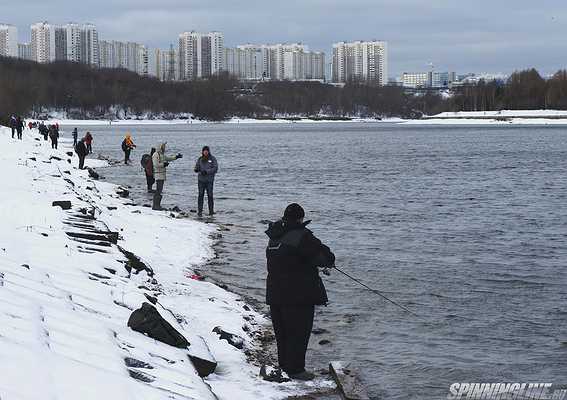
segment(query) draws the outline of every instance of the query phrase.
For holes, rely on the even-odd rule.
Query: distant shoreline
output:
[[[385,123],[407,125],[567,125],[567,111],[555,110],[503,110],[501,111],[466,112],[446,112],[429,116],[424,116],[420,119],[385,118],[319,117],[312,118],[304,117],[286,117],[262,119],[246,118],[233,118],[222,121],[210,121],[187,118],[171,119],[124,119],[118,120],[96,119],[87,119],[83,120],[59,118],[48,119],[45,123],[57,123],[63,126],[115,126],[158,125],[187,125],[210,124],[289,124],[298,123],[302,124],[319,123],[371,123],[375,124]]]
[[[122,125],[182,125],[215,124],[281,124],[304,123],[398,123],[406,121],[399,118],[387,118],[383,119],[369,118],[286,118],[263,119],[243,118],[233,118],[223,121],[210,121],[186,119],[173,119],[169,120],[163,119],[136,119],[114,120],[105,120],[89,119],[83,120],[54,118],[45,120],[45,123],[50,124],[57,123],[62,126],[77,125],[107,126]]]

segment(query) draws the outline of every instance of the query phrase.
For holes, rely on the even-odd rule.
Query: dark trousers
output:
[[[270,308],[272,322],[277,343],[278,356],[278,360],[280,368],[289,374],[295,374],[305,371],[305,357],[311,332],[313,326],[314,310],[314,306],[310,305],[306,306],[302,305],[297,306],[293,305],[272,305]]]
[[[126,165],[129,162],[130,158],[131,149],[128,149],[124,151],[125,155],[125,159],[124,161]]]
[[[91,154],[92,152],[92,144],[90,143],[86,145],[87,150],[87,154]]]
[[[18,139],[22,140],[22,133],[23,133],[22,129],[17,129],[17,135]]]
[[[14,136],[16,129],[13,127],[11,128],[12,138],[14,138]]]
[[[153,202],[152,209],[155,210],[159,210],[161,209],[161,205],[162,193],[164,184],[164,180],[157,180],[156,183],[156,189],[153,196]]]
[[[52,149],[57,149],[58,145],[58,140],[56,139],[52,139]]]
[[[79,169],[83,169],[84,168],[85,156],[78,156],[79,158]]]
[[[214,211],[214,203],[213,190],[214,182],[212,181],[208,182],[204,182],[198,181],[198,212],[202,214],[204,202],[204,195],[206,190],[207,196],[209,213],[212,214]]]
[[[77,143],[77,136],[73,136],[73,147],[76,147]]]
[[[47,134],[43,134],[44,140],[47,141],[48,139],[48,134],[46,133]]]
[[[154,177],[150,175],[146,175],[147,185],[148,192],[152,190],[152,187],[155,182],[155,181]],[[163,188],[163,185],[162,186]]]

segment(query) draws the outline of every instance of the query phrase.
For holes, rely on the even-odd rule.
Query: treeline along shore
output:
[[[68,118],[78,119],[172,118],[181,115],[191,116],[200,120],[221,121],[232,117],[266,119],[281,117],[300,117],[337,119],[398,117],[412,119],[447,111],[492,111],[504,109],[554,109],[567,110],[567,71],[559,71],[547,80],[533,69],[513,73],[506,82],[490,81],[457,87],[443,93],[436,91],[426,91],[415,94],[397,86],[377,86],[359,82],[350,82],[342,87],[316,82],[300,82],[282,81],[251,83],[242,83],[227,74],[204,80],[176,82],[164,82],[120,69],[99,69],[76,63],[58,62],[47,64],[8,58],[0,58],[0,117],[4,125],[11,114],[16,114],[31,118],[41,118],[54,111],[65,112]]]

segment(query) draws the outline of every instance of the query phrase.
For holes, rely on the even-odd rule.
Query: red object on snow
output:
[[[195,274],[194,274],[190,276],[189,277],[189,278],[194,280],[203,281],[205,278],[203,276]]]

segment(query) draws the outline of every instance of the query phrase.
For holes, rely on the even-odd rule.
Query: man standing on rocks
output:
[[[202,216],[204,201],[204,193],[207,192],[208,208],[210,216],[214,215],[214,206],[213,189],[215,176],[218,171],[218,164],[216,159],[210,152],[210,148],[207,146],[203,146],[201,156],[197,161],[194,170],[198,175],[198,217]]]
[[[287,207],[281,220],[270,224],[266,234],[270,238],[266,251],[268,275],[266,297],[270,312],[277,343],[279,367],[293,379],[300,380],[313,380],[314,374],[305,370],[305,356],[313,324],[315,305],[325,305],[328,301],[326,291],[318,271],[318,267],[334,267],[335,256],[327,246],[321,243],[306,226],[311,222],[304,222],[305,212],[299,204],[293,203]]]
[[[182,154],[178,153],[177,155],[173,156],[169,156],[165,155],[166,143],[162,143],[157,146],[157,150],[155,152],[152,157],[153,169],[153,176],[156,182],[156,187],[153,198],[152,210],[162,210],[161,204],[162,194],[164,183],[166,179],[166,169],[170,162],[182,158]]]

